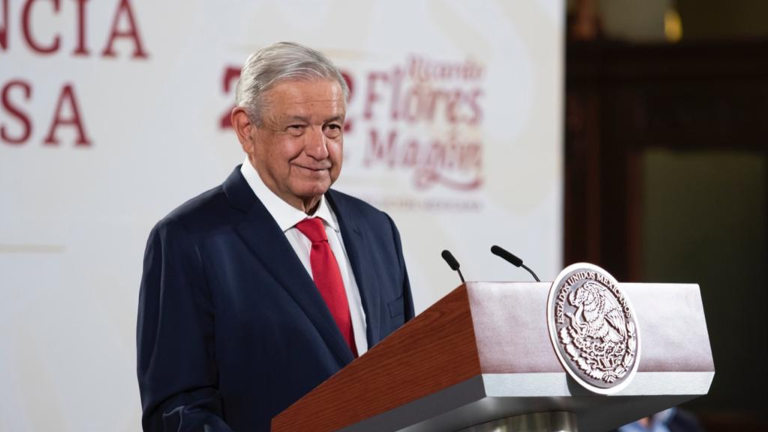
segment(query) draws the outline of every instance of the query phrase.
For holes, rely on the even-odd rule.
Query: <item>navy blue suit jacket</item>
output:
[[[143,410],[144,431],[180,431],[231,432],[269,431],[272,418],[354,359],[318,290],[276,222],[249,187],[238,167],[223,184],[189,201],[160,221],[150,233],[145,255],[137,325],[138,374]],[[333,190],[325,194],[339,221],[343,241],[361,296],[366,317],[368,346],[374,346],[415,314],[398,231],[388,215],[357,199]]]

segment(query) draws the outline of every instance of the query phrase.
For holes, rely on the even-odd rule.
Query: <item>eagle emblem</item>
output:
[[[556,352],[563,366],[575,380],[590,390],[602,394],[615,393],[628,385],[637,368],[639,352],[639,338],[636,318],[631,305],[613,277],[597,266],[582,263],[569,266],[560,274],[550,290],[548,309],[550,336]]]

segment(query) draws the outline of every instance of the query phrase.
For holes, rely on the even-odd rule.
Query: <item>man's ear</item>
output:
[[[251,121],[247,113],[243,107],[235,107],[231,114],[231,123],[235,131],[243,149],[245,152],[250,154],[253,150],[254,143],[253,140],[253,134],[255,126]]]

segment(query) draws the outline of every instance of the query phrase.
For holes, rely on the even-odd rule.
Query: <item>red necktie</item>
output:
[[[356,345],[355,345],[348,300],[337,261],[329,244],[323,221],[319,218],[308,218],[295,225],[312,243],[310,260],[313,278],[320,293],[327,305],[337,325],[355,357],[357,357]]]

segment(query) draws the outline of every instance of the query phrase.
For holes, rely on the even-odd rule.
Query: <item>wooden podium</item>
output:
[[[535,420],[536,413],[568,413],[580,431],[605,431],[706,394],[714,376],[714,366],[699,288],[693,284],[621,284],[633,305],[642,339],[638,370],[631,383],[617,394],[606,396],[593,393],[582,387],[567,374],[558,359],[549,338],[546,314],[549,283],[501,283],[469,282],[460,286],[273,419],[272,432],[317,431],[406,431],[411,432],[498,431],[511,430],[482,424],[500,419],[524,415],[528,422]],[[519,430],[547,430],[547,426],[527,424]],[[556,430],[570,430],[574,428],[549,427]]]

